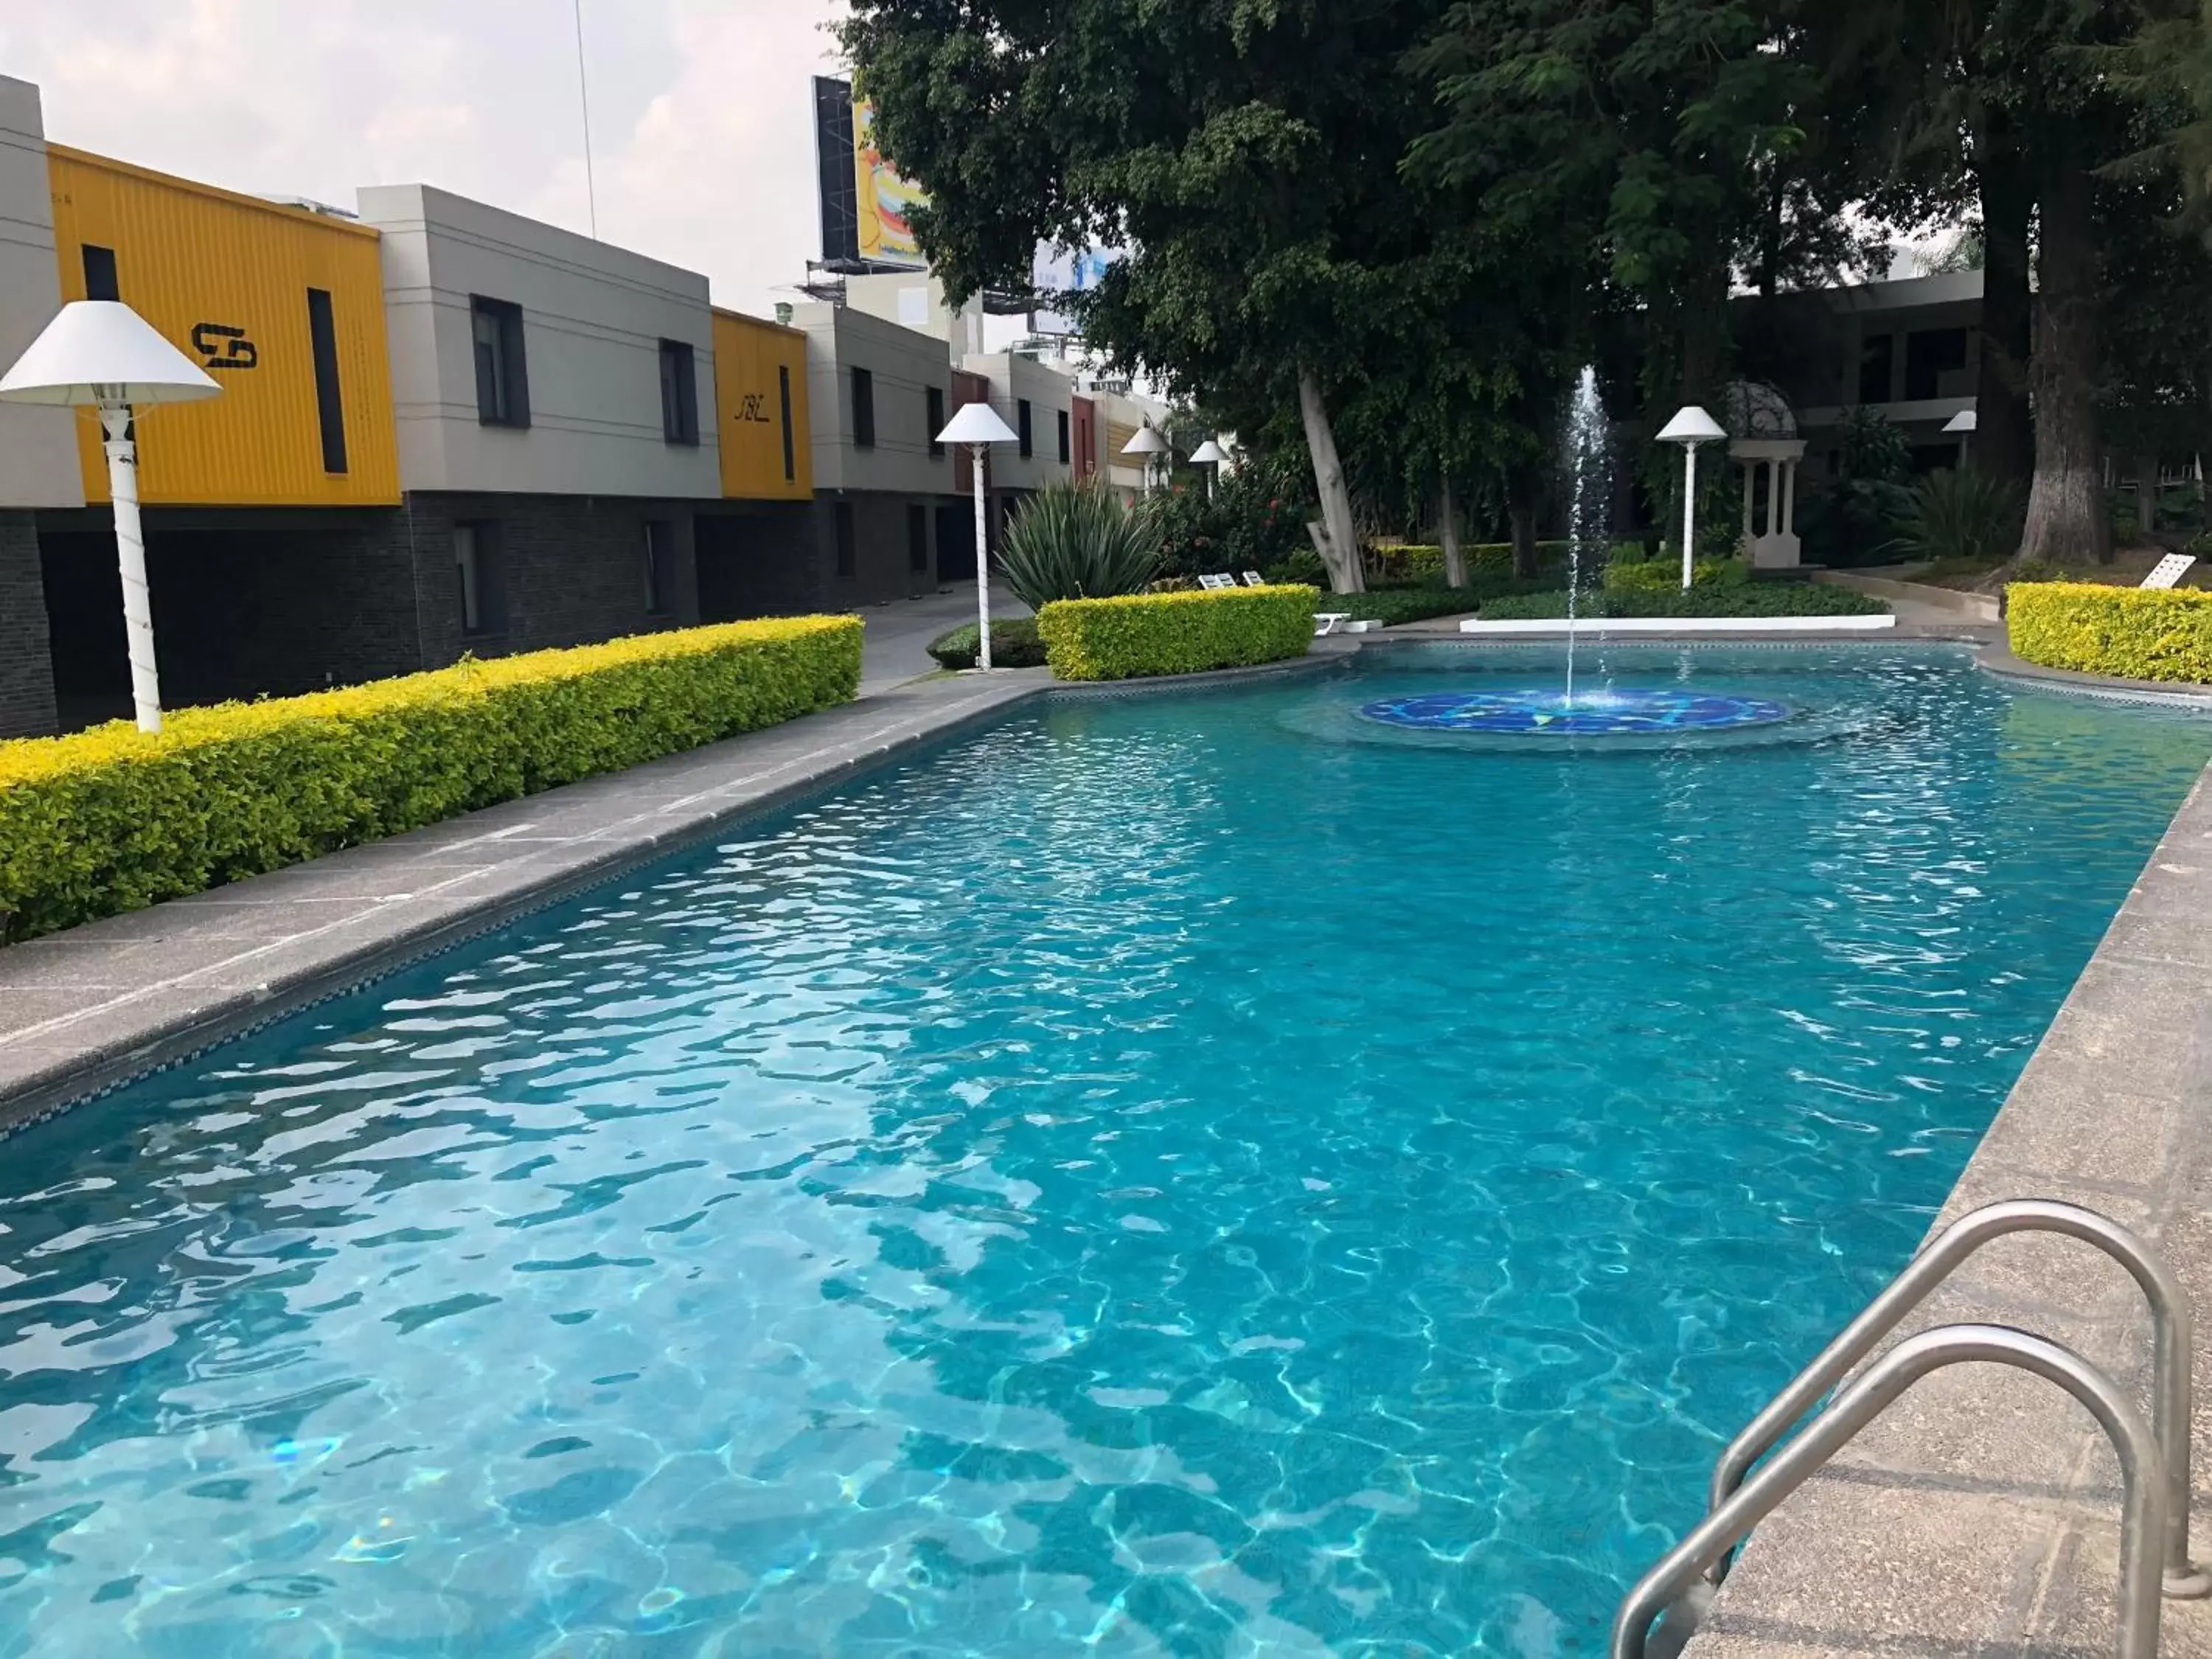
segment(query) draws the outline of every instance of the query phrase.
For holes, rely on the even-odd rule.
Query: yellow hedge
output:
[[[1318,592],[1307,585],[1285,585],[1053,602],[1040,612],[1037,627],[1054,674],[1065,680],[1097,681],[1186,673],[1267,663],[1304,656],[1311,642]]]
[[[0,939],[19,939],[187,894],[849,701],[859,682],[863,629],[857,617],[803,617],[712,626],[495,659],[307,696],[175,712],[155,736],[122,721],[62,738],[0,742]]]
[[[2146,590],[2075,583],[2022,583],[2008,588],[2007,614],[2012,653],[2022,660],[2046,666],[2128,678],[2212,683],[2212,590]]]

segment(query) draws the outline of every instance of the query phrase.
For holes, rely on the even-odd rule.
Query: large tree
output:
[[[1364,586],[1357,531],[1332,411],[1366,386],[1373,363],[1395,359],[1420,317],[1405,279],[1433,250],[1433,198],[1402,179],[1399,164],[1426,118],[1425,93],[1403,61],[1443,9],[1440,0],[855,0],[841,39],[877,111],[876,137],[887,157],[931,194],[915,228],[953,298],[995,284],[1026,285],[1038,242],[1116,247],[1123,253],[1078,309],[1087,338],[1115,358],[1212,406],[1298,410],[1322,507],[1314,537],[1340,592]]]

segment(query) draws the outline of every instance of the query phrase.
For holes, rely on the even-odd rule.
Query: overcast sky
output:
[[[0,71],[40,86],[47,136],[57,142],[243,191],[309,197],[351,209],[359,185],[422,181],[582,232],[589,229],[572,0],[0,0]],[[602,237],[709,275],[718,303],[763,313],[819,252],[809,79],[837,69],[823,27],[836,0],[581,0]]]

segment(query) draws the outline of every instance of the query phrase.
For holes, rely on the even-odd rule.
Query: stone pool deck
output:
[[[801,720],[0,953],[0,1133],[713,835],[723,825],[963,728],[1048,688],[1043,671],[915,681]],[[2118,1466],[2083,1413],[2050,1385],[1985,1366],[1932,1377],[1765,1524],[1690,1651],[1692,1659],[1823,1659],[1869,1654],[2094,1656],[2112,1652]],[[2001,1196],[2053,1196],[2085,1203],[2143,1230],[2166,1249],[2203,1314],[2197,1352],[2195,1487],[2198,1559],[2212,1559],[2212,788],[2199,781],[1963,1176],[1943,1218]],[[2148,1325],[2133,1284],[2087,1246],[2019,1237],[1993,1244],[1907,1328],[1968,1317],[2025,1325],[2075,1346],[2148,1395]],[[2002,661],[1996,631],[1916,618],[1869,649],[1917,638],[1975,644],[1991,671],[2074,680]],[[2212,1659],[2212,1601],[2166,1604],[2165,1653]],[[1443,627],[1324,642],[1333,659],[1393,638],[1461,637]],[[2160,690],[2106,683],[2108,696]]]
[[[2097,1656],[2113,1652],[2119,1477],[2118,1462],[2085,1413],[2053,1386],[1996,1366],[1957,1367],[1926,1380],[1764,1524],[1689,1651],[1692,1659],[1798,1659],[1865,1654]],[[2193,1478],[2195,1554],[2212,1558],[2212,1351],[2203,1338],[2212,1298],[2212,784],[2199,780],[1954,1192],[1939,1225],[1986,1201],[2025,1195],[2069,1199],[2139,1229],[2165,1250],[2198,1309]],[[2022,1326],[2069,1344],[2133,1387],[2148,1410],[2150,1329],[2141,1294],[2117,1267],[2087,1245],[2025,1235],[1993,1243],[1905,1328],[1970,1319]],[[2164,1653],[2212,1656],[2212,1600],[2165,1603]]]

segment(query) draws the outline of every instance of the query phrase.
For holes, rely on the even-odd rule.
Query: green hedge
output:
[[[1595,620],[1608,617],[1766,617],[1887,614],[1887,603],[1844,588],[1806,582],[1762,582],[1739,586],[1713,586],[1658,592],[1601,592],[1583,594],[1577,609],[1579,616]],[[1489,620],[1564,618],[1567,613],[1567,593],[1562,591],[1504,597],[1484,605],[1480,615]]]
[[[1022,668],[1043,666],[1048,659],[1034,619],[994,619],[992,628],[994,668]],[[927,647],[928,654],[945,670],[963,671],[976,667],[980,641],[979,625],[970,623],[946,632]]]
[[[505,658],[308,696],[175,712],[149,737],[122,721],[64,738],[0,742],[0,939],[16,940],[195,892],[497,803],[769,725],[853,698],[859,682],[863,632],[858,617],[812,617],[732,623]]]
[[[2056,582],[2014,584],[2008,588],[2007,616],[2012,653],[2022,660],[2045,666],[2128,678],[2212,684],[2212,591],[2197,589],[2147,590],[2087,584]]]
[[[1046,605],[1037,621],[1054,673],[1065,681],[1098,681],[1188,673],[1272,662],[1303,656],[1310,647],[1319,595],[1310,586],[1290,585],[1063,601]]]

